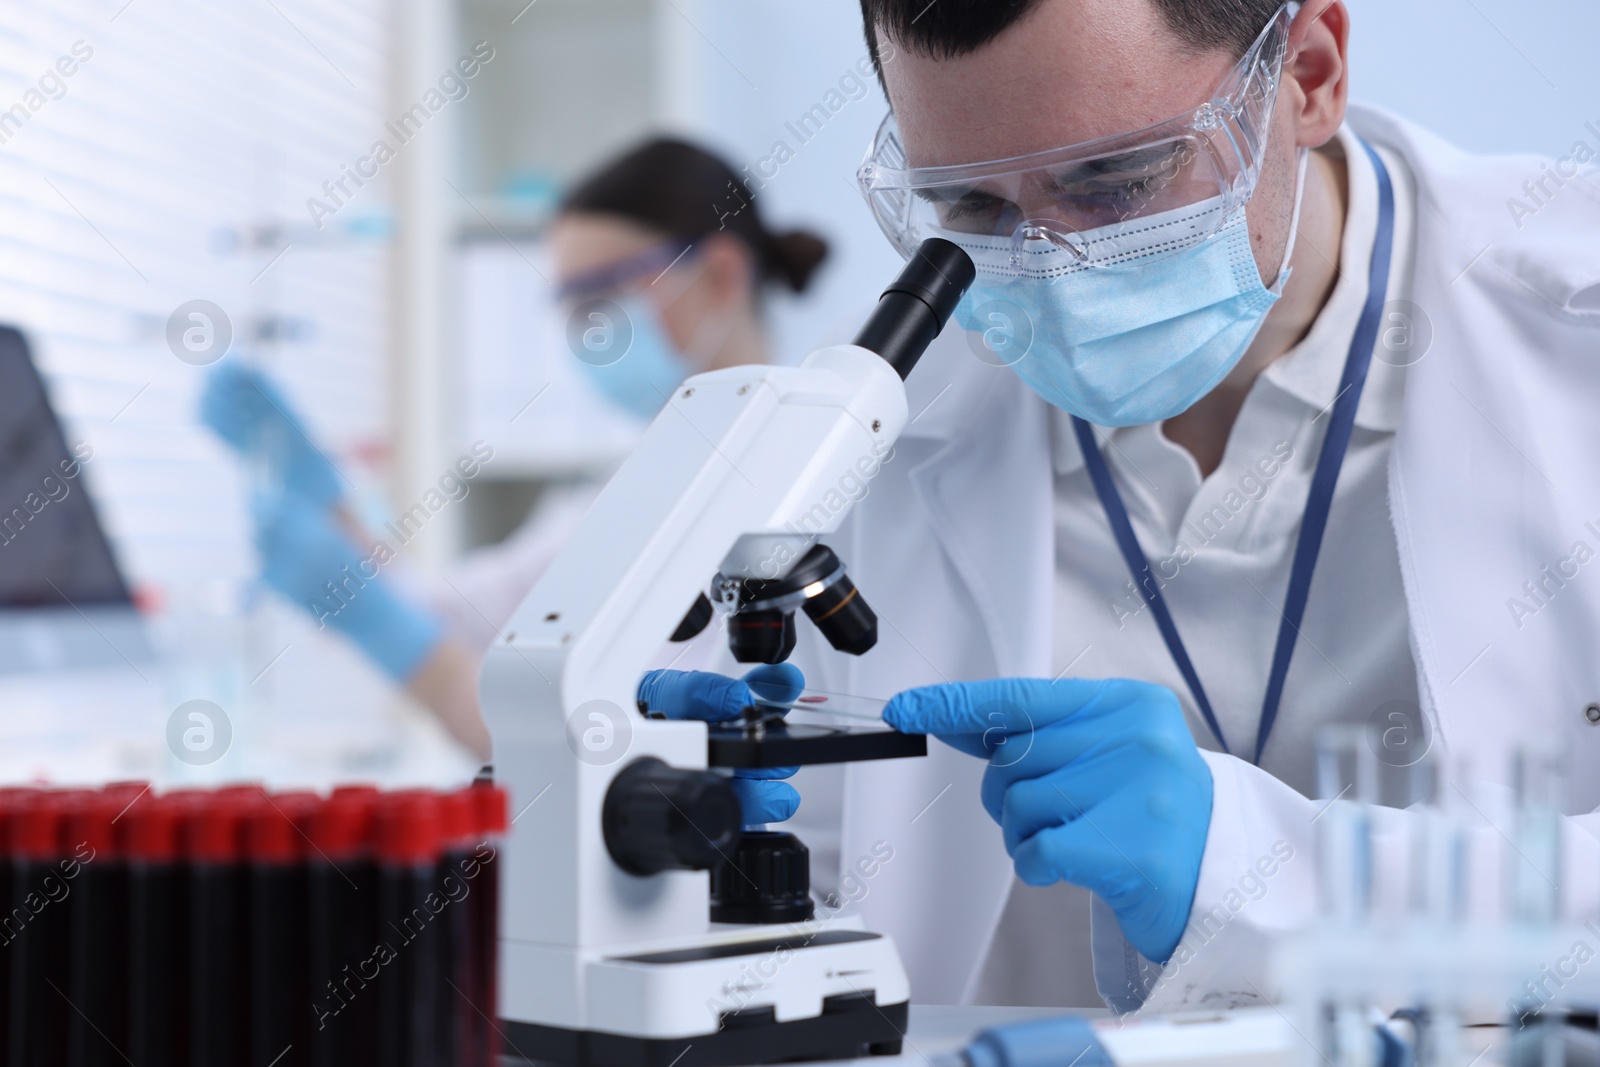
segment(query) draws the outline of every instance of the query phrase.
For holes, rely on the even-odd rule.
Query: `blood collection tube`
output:
[[[313,1019],[310,1042],[310,1067],[376,1067],[379,993],[373,984],[381,973],[373,952],[379,939],[377,924],[377,878],[371,838],[377,791],[339,789],[311,815],[307,831],[311,847],[308,859],[310,996]]]
[[[473,926],[471,914],[473,886],[463,871],[470,859],[477,833],[476,801],[466,789],[440,795],[441,852],[436,879],[436,888],[443,905],[435,921],[440,932],[440,978],[437,1001],[439,1016],[439,1062],[472,1065],[477,1041],[478,1005],[481,1001]]]
[[[0,946],[9,947],[25,926],[25,918],[12,913],[15,857],[14,845],[15,837],[14,826],[24,809],[30,805],[38,790],[21,787],[0,788],[0,844],[4,844],[0,856],[0,907],[4,907],[4,914],[0,916]],[[0,1055],[9,1055],[11,1010],[10,999],[11,986],[9,960],[0,961]]]
[[[179,861],[179,828],[185,801],[146,793],[133,803],[119,819],[121,848],[128,862],[129,958],[127,989],[129,1008],[127,1060],[137,1064],[159,1064],[183,1067],[187,1064],[187,1008],[186,997],[188,961],[187,887]]]
[[[39,793],[18,808],[12,822],[13,878],[10,919],[19,925],[17,936],[6,945],[10,973],[10,1006],[9,1063],[18,1067],[44,1067],[65,1062],[69,1006],[64,998],[69,984],[67,964],[70,921],[66,903],[72,887],[63,872],[62,821],[67,795],[59,793]]]
[[[475,958],[479,970],[478,989],[481,1028],[474,1063],[490,1067],[499,1062],[498,996],[499,853],[509,822],[509,803],[506,791],[490,782],[478,781],[470,791],[476,803],[477,838],[467,871],[473,875],[474,888],[471,913],[476,947]]]
[[[376,817],[381,951],[386,949],[378,986],[380,1009],[379,1060],[386,1067],[433,1067],[438,1046],[437,991],[441,984],[437,916],[430,900],[436,900],[436,870],[441,851],[440,809],[437,796],[417,789],[384,795],[378,801]]]
[[[110,1067],[121,1063],[128,1036],[128,1004],[126,978],[128,963],[128,869],[115,840],[118,818],[128,800],[103,790],[68,804],[65,814],[62,841],[68,853],[67,870],[76,870],[67,903],[69,919],[68,994],[75,1009],[68,1015],[67,1060],[69,1067]]]
[[[188,1044],[192,1067],[237,1067],[248,1062],[247,1024],[249,1005],[246,963],[249,948],[248,883],[244,859],[243,824],[258,802],[243,795],[218,793],[191,805],[185,813],[180,841],[188,879],[190,971]]]
[[[307,903],[303,825],[318,799],[312,794],[274,794],[253,807],[246,822],[246,852],[249,862],[249,972],[250,1006],[248,1067],[300,1067],[307,1062],[311,1022],[307,925]]]

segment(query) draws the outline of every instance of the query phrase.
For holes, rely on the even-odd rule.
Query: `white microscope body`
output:
[[[698,375],[679,387],[484,661],[479,698],[493,738],[496,777],[512,794],[514,818],[502,854],[499,1010],[509,1053],[556,1063],[679,1067],[838,1054],[838,1050],[897,1053],[910,989],[891,939],[841,921],[824,924],[732,925],[709,922],[707,870],[671,869],[641,877],[623,870],[607,842],[600,815],[618,773],[649,757],[691,773],[708,767],[707,724],[645,717],[637,711],[636,686],[715,573],[777,578],[805,551],[811,537],[836,530],[847,510],[825,507],[898,437],[909,417],[902,377],[885,354],[847,344],[813,352],[799,367],[743,366]],[[919,293],[921,338],[909,342],[908,371],[971,280],[970,264],[957,252],[966,280],[944,280],[944,294]]]

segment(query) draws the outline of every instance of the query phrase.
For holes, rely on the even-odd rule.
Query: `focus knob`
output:
[[[623,769],[610,784],[602,809],[602,831],[608,851],[618,866],[632,875],[647,876],[670,870],[705,870],[720,862],[740,832],[742,815],[738,798],[727,778],[712,772],[673,768],[656,758],[643,758]]]
[[[751,924],[805,922],[813,917],[814,906],[809,894],[809,850],[793,833],[768,831],[745,831],[727,860],[713,867],[711,875],[711,918],[713,922]]]

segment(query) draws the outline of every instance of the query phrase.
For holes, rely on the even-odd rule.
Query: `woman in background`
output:
[[[771,354],[762,308],[769,286],[803,293],[827,252],[823,240],[804,232],[775,233],[764,226],[746,185],[726,163],[700,148],[678,140],[654,139],[632,149],[573,187],[551,225],[550,238],[558,278],[556,295],[576,329],[573,358],[603,396],[643,419],[652,418],[681,381],[693,374],[735,365],[768,362]],[[545,495],[521,527],[503,542],[468,554],[444,582],[416,589],[383,572],[361,584],[336,612],[327,611],[327,583],[342,585],[375,540],[352,518],[341,479],[274,384],[252,368],[227,359],[211,377],[202,401],[202,420],[248,460],[274,471],[274,490],[257,493],[251,505],[265,583],[353,641],[378,667],[436,713],[453,736],[486,760],[491,744],[477,706],[476,683],[482,655],[574,530],[604,483],[597,479]]]

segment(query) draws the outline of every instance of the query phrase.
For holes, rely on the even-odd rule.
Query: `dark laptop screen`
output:
[[[82,473],[82,462],[90,453],[86,446],[68,447],[22,335],[13,328],[0,327],[0,608],[128,604],[132,600],[93,508]]]

